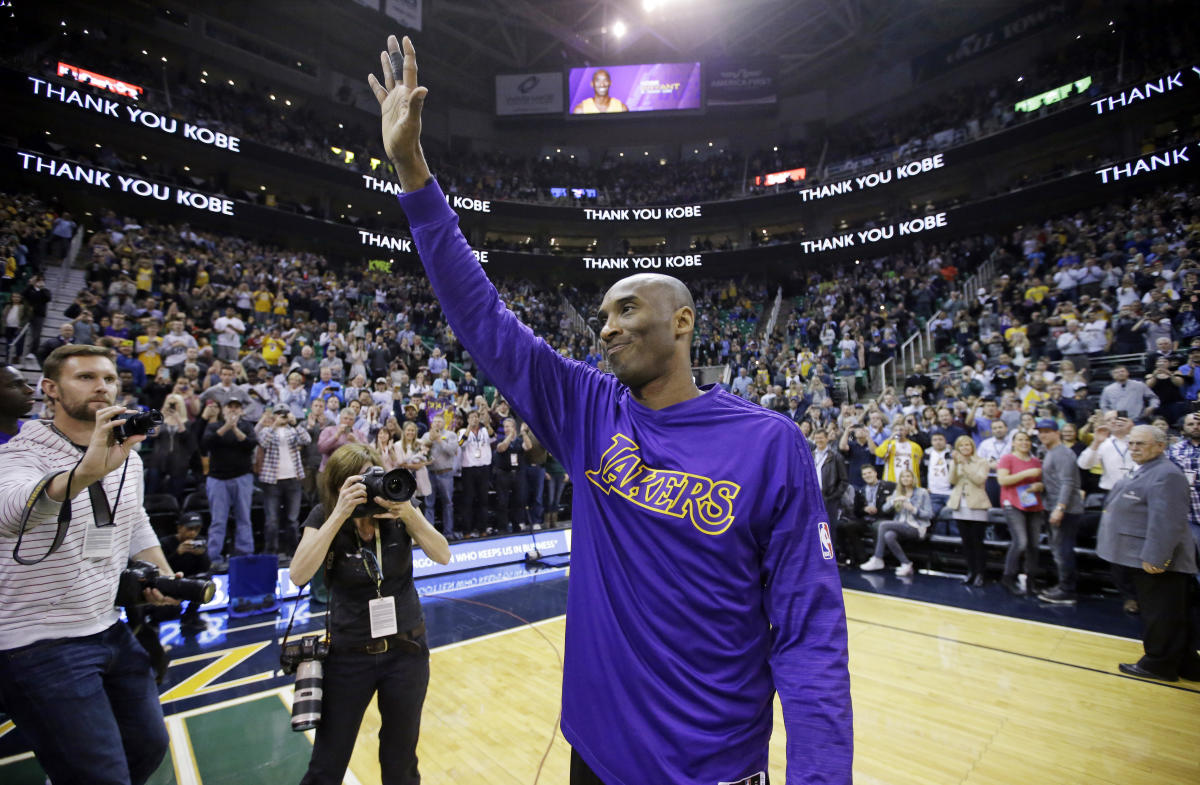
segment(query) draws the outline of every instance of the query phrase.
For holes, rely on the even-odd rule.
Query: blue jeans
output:
[[[432,523],[435,518],[436,507],[440,504],[442,508],[442,533],[447,536],[451,535],[454,530],[453,489],[454,476],[452,470],[438,473],[431,470],[429,474],[432,492],[426,499],[427,512],[426,516]]]
[[[528,523],[533,524],[542,524],[544,515],[543,506],[543,492],[545,473],[545,466],[526,465],[521,470],[524,476],[525,491],[526,495],[525,499],[527,511]]]
[[[0,653],[0,702],[32,747],[40,765],[55,785],[81,783],[141,785],[157,770],[168,748],[168,737],[148,655],[123,623],[118,622],[103,632],[80,638],[51,640]]]
[[[210,560],[215,562],[220,560],[225,540],[228,519],[232,506],[235,522],[235,555],[251,555],[254,551],[253,535],[251,525],[251,508],[254,483],[254,475],[249,473],[232,479],[220,479],[209,476],[206,480],[206,490],[210,508],[211,518],[208,536],[207,549]]]
[[[1077,578],[1075,547],[1079,528],[1082,521],[1082,514],[1065,513],[1059,526],[1050,525],[1050,544],[1058,575],[1058,587],[1064,591],[1075,594]]]
[[[297,478],[279,480],[275,483],[263,483],[264,522],[263,533],[263,552],[276,554],[279,550],[279,518],[281,499],[285,509],[286,525],[284,540],[285,552],[291,554],[298,543],[299,527],[298,519],[301,503],[301,479]]]
[[[556,515],[559,511],[561,500],[566,484],[566,474],[548,474],[549,486],[546,498],[545,507],[548,512]]]

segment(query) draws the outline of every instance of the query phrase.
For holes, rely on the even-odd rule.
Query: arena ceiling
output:
[[[351,0],[246,3],[242,0],[203,0],[193,3],[154,3],[157,7],[175,6],[185,13],[204,15],[320,60],[342,73],[359,75],[372,66],[373,58],[363,56],[380,48],[385,32],[412,32],[428,77],[456,103],[490,105],[493,92],[492,75],[602,62],[646,62],[767,54],[779,57],[781,89],[787,94],[819,86],[822,79],[854,72],[867,65],[906,58],[1022,5],[1012,0],[423,0],[423,30],[405,31],[388,18]],[[618,21],[626,27],[622,36],[616,35]]]

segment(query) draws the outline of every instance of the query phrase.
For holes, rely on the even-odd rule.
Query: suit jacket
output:
[[[1117,481],[1107,497],[1097,537],[1097,554],[1109,562],[1140,569],[1143,562],[1172,571],[1194,574],[1197,570],[1194,541],[1188,526],[1188,514],[1190,507],[1190,490],[1185,474],[1163,454],[1153,460],[1139,466],[1127,476]]]
[[[866,513],[865,509],[868,504],[867,493],[865,487],[854,487],[850,508],[854,518],[867,521],[874,521],[881,517],[881,512],[870,514]],[[874,506],[878,510],[882,510],[883,505],[895,489],[895,482],[878,482]]]
[[[849,484],[846,463],[835,446],[831,445],[827,450],[828,456],[820,469],[822,493],[827,514],[830,522],[835,521],[840,510],[840,500]]]

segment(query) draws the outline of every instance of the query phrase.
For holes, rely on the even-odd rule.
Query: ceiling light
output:
[[[623,21],[617,21],[613,26],[613,35],[618,39],[623,37],[627,31],[627,27]]]

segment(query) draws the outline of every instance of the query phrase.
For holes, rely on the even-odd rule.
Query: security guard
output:
[[[1140,608],[1145,656],[1136,663],[1118,665],[1121,672],[1135,676],[1176,682],[1181,677],[1200,682],[1200,657],[1197,653],[1198,634],[1190,628],[1189,597],[1191,577],[1197,570],[1195,551],[1188,527],[1189,491],[1186,475],[1164,455],[1168,437],[1162,430],[1151,426],[1136,426],[1127,438],[1131,456],[1138,466],[1128,475],[1116,483],[1108,495],[1098,534],[1097,555],[1124,568],[1135,587]]]

